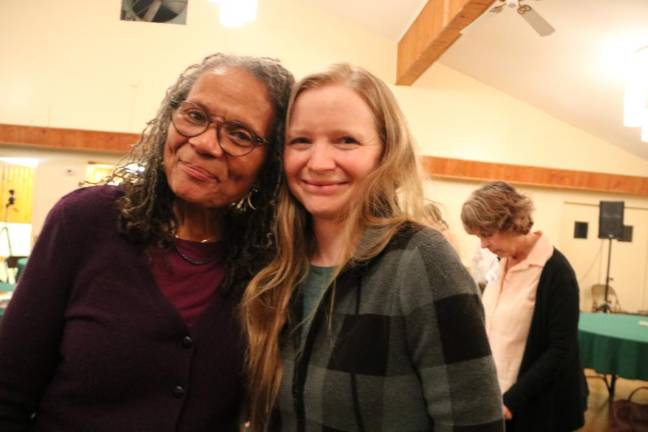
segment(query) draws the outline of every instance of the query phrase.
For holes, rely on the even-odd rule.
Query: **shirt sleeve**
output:
[[[572,341],[576,340],[575,332],[577,332],[579,315],[579,290],[573,271],[569,265],[560,261],[554,261],[558,266],[550,279],[545,282],[547,293],[547,301],[536,306],[548,308],[543,314],[546,327],[540,330],[546,335],[547,347],[537,360],[533,362],[529,369],[519,376],[517,381],[504,395],[504,404],[510,409],[513,414],[539,394],[554,383],[559,373],[563,370],[572,349]]]
[[[483,310],[475,283],[449,244],[441,237],[427,231],[423,231],[415,237],[419,244],[405,253],[398,273],[403,275],[401,294],[401,306],[404,312],[407,343],[412,362],[421,380],[428,413],[436,431],[450,431],[459,430],[463,427],[472,431],[503,431],[502,402],[494,364],[485,332]]]
[[[75,258],[81,246],[81,239],[69,235],[65,206],[61,200],[49,214],[10,302],[4,315],[0,320],[0,430],[6,432],[25,431],[29,429],[31,417],[36,410],[38,402],[57,365],[67,299],[75,265]]]

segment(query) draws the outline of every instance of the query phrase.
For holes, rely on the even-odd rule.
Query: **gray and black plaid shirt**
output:
[[[348,268],[336,279],[333,314],[329,315],[332,288],[328,290],[319,305],[306,338],[302,343],[301,331],[288,332],[282,351],[284,362],[284,376],[272,431],[327,432],[343,431],[392,432],[436,431],[495,432],[503,431],[501,396],[494,366],[484,328],[483,309],[475,286],[455,252],[439,232],[409,224],[394,237],[384,251],[368,262]],[[295,323],[301,320],[301,300],[296,296],[294,303]]]

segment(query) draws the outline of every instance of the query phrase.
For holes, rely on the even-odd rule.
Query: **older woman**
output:
[[[507,423],[507,431],[572,431],[583,425],[586,406],[586,385],[579,359],[577,332],[579,312],[579,290],[574,271],[567,260],[541,231],[531,232],[533,206],[531,200],[505,182],[492,182],[477,189],[463,205],[461,216],[466,232],[480,238],[482,248],[486,248],[500,257],[500,270],[498,279],[486,287],[483,298],[486,315],[486,327],[497,369],[500,386],[503,392],[503,410]]]
[[[252,280],[244,297],[244,314],[249,341],[250,418],[253,431],[360,431],[407,432],[437,430],[503,431],[500,394],[483,324],[483,313],[475,285],[442,233],[414,222],[422,219],[422,191],[412,141],[396,101],[386,85],[364,69],[342,64],[302,79],[292,93],[284,155],[285,181],[279,195],[276,234],[279,255]]]
[[[216,54],[187,69],[169,89],[156,117],[148,126],[125,164],[114,173],[113,180],[122,180],[121,185],[84,188],[65,196],[51,211],[0,326],[0,431],[236,431],[244,388],[242,368],[244,348],[236,313],[240,288],[264,261],[273,247],[269,231],[280,170],[279,151],[288,96],[293,80],[291,74],[274,60]]]

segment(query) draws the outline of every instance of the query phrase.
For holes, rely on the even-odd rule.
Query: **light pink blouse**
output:
[[[526,258],[505,272],[507,258],[500,260],[500,270],[498,280],[489,283],[485,290],[482,298],[486,317],[486,329],[496,366],[501,392],[505,392],[516,382],[529,331],[536,298],[536,294],[540,276],[544,266],[553,253],[553,246],[547,237],[539,232],[540,236]]]

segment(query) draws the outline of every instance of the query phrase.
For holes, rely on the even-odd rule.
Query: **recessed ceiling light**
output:
[[[220,22],[223,26],[231,28],[240,27],[255,20],[257,11],[257,0],[209,0],[210,3],[217,4],[220,8]]]

